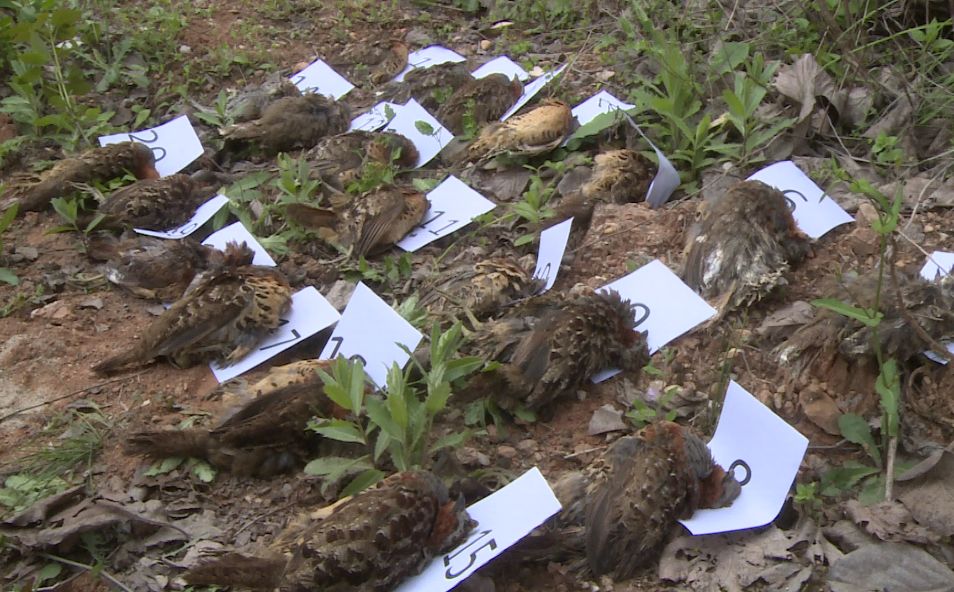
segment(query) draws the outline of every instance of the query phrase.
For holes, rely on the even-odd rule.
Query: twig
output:
[[[113,383],[125,381],[140,376],[148,370],[143,370],[139,372],[128,376],[115,378],[96,384],[59,396],[53,398],[43,402],[21,408],[1,417],[0,415],[0,423],[6,420],[25,412],[51,404],[83,393]]]
[[[134,592],[122,583],[108,572],[102,569],[98,569],[93,566],[71,560],[48,553],[43,552],[40,555],[52,560],[74,567],[86,570],[95,575],[99,575],[124,592]]]
[[[898,437],[896,435],[889,438],[886,463],[885,488],[885,501],[891,501],[893,497],[894,468],[898,441]]]
[[[603,446],[599,446],[597,447],[590,448],[578,452],[572,453],[563,457],[564,460],[568,460],[585,454],[602,450],[607,447]]]

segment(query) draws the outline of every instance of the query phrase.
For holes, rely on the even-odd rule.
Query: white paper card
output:
[[[418,576],[408,579],[397,588],[395,592],[445,592],[453,588],[482,566],[503,552],[562,508],[538,468],[533,468],[500,490],[468,507],[467,512],[478,524],[464,543],[444,556],[434,558]]]
[[[192,233],[208,221],[224,206],[228,203],[228,198],[223,195],[219,194],[214,197],[200,206],[189,220],[179,227],[165,231],[158,231],[146,229],[134,228],[137,233],[158,238],[171,239],[180,239],[184,238]]]
[[[329,96],[337,100],[352,90],[354,86],[323,60],[319,59],[314,62],[288,79],[302,92],[312,91]]]
[[[394,118],[403,106],[394,103],[386,102],[380,102],[364,113],[354,118],[350,125],[349,131],[354,131],[358,130],[371,132],[376,131],[386,125],[389,120],[387,113],[389,106]]]
[[[335,329],[320,356],[321,359],[333,359],[341,355],[351,359],[361,359],[368,376],[378,385],[385,385],[387,381],[387,372],[394,362],[403,368],[410,356],[397,344],[402,344],[413,352],[423,335],[363,283],[358,283]]]
[[[270,335],[260,343],[259,347],[231,366],[221,367],[216,362],[209,365],[217,380],[221,383],[240,375],[336,322],[341,317],[331,304],[312,286],[308,286],[292,295],[292,307],[281,320],[281,325]]]
[[[951,274],[954,269],[954,252],[933,251],[930,255],[920,272],[921,277],[928,281],[938,281],[945,276]]]
[[[158,126],[135,132],[106,135],[98,138],[100,146],[104,146],[131,140],[144,144],[152,149],[155,157],[155,166],[160,175],[164,177],[179,172],[203,154],[204,150],[198,137],[187,116],[183,115]]]
[[[424,166],[440,152],[453,138],[453,134],[443,126],[415,100],[411,99],[398,110],[397,114],[386,127],[384,131],[392,131],[400,134],[409,139],[419,151],[419,159],[416,167]],[[425,130],[431,132],[426,134]]]
[[[524,86],[523,94],[507,112],[501,117],[501,121],[508,119],[532,99],[546,84],[564,71],[567,65],[563,65],[557,69],[539,77]]]
[[[657,172],[647,192],[646,200],[653,208],[658,207],[665,203],[679,185],[681,181],[678,173],[671,163],[661,150],[644,135],[644,137],[653,149],[657,157],[658,167]]]
[[[500,56],[487,62],[472,72],[472,75],[476,78],[483,78],[492,74],[498,73],[506,75],[510,79],[516,77],[522,81],[527,81],[530,77],[529,73],[506,56]]]
[[[408,56],[408,66],[393,80],[398,81],[403,81],[406,74],[415,68],[426,68],[437,65],[450,62],[457,63],[466,61],[466,58],[446,47],[434,45],[412,52]]]
[[[475,217],[494,209],[495,204],[468,186],[456,177],[450,176],[428,193],[429,208],[423,222],[396,244],[406,251],[415,251],[424,246],[465,226]]]
[[[573,217],[568,219],[541,232],[540,239],[539,252],[533,277],[546,282],[541,292],[549,290],[555,283],[570,234]]]
[[[938,251],[934,251],[929,255],[928,259],[920,271],[921,277],[928,281],[939,281],[944,277],[954,272],[954,253]],[[927,351],[923,354],[933,361],[945,365],[949,362],[947,359],[932,351]],[[949,352],[954,353],[954,343],[950,343],[946,345]]]
[[[244,226],[241,222],[236,222],[208,236],[202,244],[212,246],[221,250],[224,250],[228,242],[235,242],[240,244],[244,241],[254,252],[254,257],[252,263],[256,265],[271,266],[277,265],[266,250]]]
[[[647,332],[647,343],[650,354],[654,353],[662,347],[715,315],[716,311],[664,264],[658,259],[603,287],[599,291],[617,290],[623,298],[631,301],[636,309],[636,331]],[[600,382],[618,373],[617,368],[599,373],[592,378],[593,382]]]
[[[581,126],[591,121],[599,115],[612,112],[618,110],[626,110],[634,108],[635,105],[623,102],[605,90],[601,90],[596,94],[573,108],[572,112]]]
[[[732,468],[736,478],[742,484],[741,493],[729,508],[699,510],[689,519],[679,521],[694,535],[708,534],[763,526],[774,520],[780,511],[793,482],[808,445],[808,439],[765,406],[734,381],[730,381],[715,435],[708,445],[716,462],[728,471]]]
[[[748,180],[759,180],[783,192],[796,222],[801,230],[811,238],[817,239],[839,225],[851,222],[855,220],[846,212],[791,161],[782,161],[769,166],[750,176]]]

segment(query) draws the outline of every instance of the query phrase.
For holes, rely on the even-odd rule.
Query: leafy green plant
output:
[[[884,165],[892,165],[896,166],[902,164],[904,157],[904,152],[898,145],[899,141],[899,137],[887,135],[885,132],[880,132],[877,137],[873,140],[871,148],[875,161]]]
[[[513,203],[509,212],[522,220],[531,224],[536,224],[555,215],[555,210],[546,206],[556,191],[556,184],[543,178],[549,173],[562,173],[566,166],[561,162],[548,161],[539,167],[524,166],[533,172],[526,190],[523,194],[520,201]],[[531,233],[518,237],[514,242],[515,247],[530,243],[536,235]]]
[[[76,198],[67,199],[61,197],[53,199],[51,203],[54,209],[67,224],[57,226],[48,231],[49,233],[72,232],[76,232],[85,236],[94,230],[102,221],[105,217],[103,213],[98,213],[92,217],[88,223],[84,224],[80,223],[80,200]]]
[[[356,359],[349,361],[339,357],[330,374],[319,370],[328,397],[351,414],[350,419],[317,419],[309,427],[326,438],[363,445],[369,453],[359,458],[325,457],[314,460],[305,467],[306,473],[323,476],[332,481],[351,471],[359,473],[345,488],[341,495],[357,492],[384,476],[383,466],[392,466],[399,471],[426,465],[433,454],[443,448],[457,446],[469,436],[469,431],[456,432],[432,442],[431,428],[435,417],[444,410],[453,391],[453,385],[480,367],[481,359],[469,357],[455,357],[463,339],[461,324],[456,324],[444,333],[435,325],[431,333],[429,366],[426,370],[415,363],[405,371],[395,364],[388,371],[386,387],[383,394],[366,394],[367,381],[362,362]],[[416,370],[423,378],[417,381],[411,377]]]
[[[638,398],[634,400],[630,409],[626,412],[625,416],[636,428],[640,428],[658,419],[664,419],[668,421],[672,421],[676,419],[678,412],[674,408],[664,412],[662,411],[669,405],[680,391],[681,387],[677,385],[668,385],[662,391],[658,399],[654,402],[650,403]]]
[[[11,225],[17,214],[19,204],[15,204],[0,215],[0,253],[3,253],[3,242],[2,238],[3,234]],[[16,285],[20,282],[18,277],[10,268],[0,267],[0,281],[12,285]]]

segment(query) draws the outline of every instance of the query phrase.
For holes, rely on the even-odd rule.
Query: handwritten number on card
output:
[[[292,329],[292,338],[279,342],[274,343],[260,348],[260,351],[263,351],[293,342],[301,338],[301,335],[297,329]]]
[[[305,80],[305,75],[302,74],[298,74],[293,77],[291,81],[293,85],[297,85],[296,86]]]
[[[331,341],[335,343],[334,349],[332,351],[329,357],[331,359],[335,359],[344,340],[344,338],[340,336],[331,337]],[[354,354],[348,358],[351,361],[359,360],[363,366],[367,366],[367,362],[365,358],[358,354]]]
[[[740,479],[737,475],[735,479],[739,482],[740,486],[743,486],[750,482],[752,476],[752,472],[750,467],[746,461],[739,459],[733,462],[730,466],[728,472],[734,474],[736,468],[742,468],[745,472],[745,477]]]
[[[640,303],[633,303],[634,308],[643,310],[642,317],[637,314],[634,326],[634,328],[637,327],[645,321],[647,320],[650,315],[650,310],[648,306],[644,304]]]
[[[446,555],[443,560],[445,565],[448,569],[445,572],[445,579],[455,579],[467,571],[477,560],[477,554],[482,550],[489,547],[491,551],[497,549],[497,544],[494,538],[490,538],[481,545],[470,552],[468,563],[458,570],[454,570],[451,566],[451,562],[459,555],[480,541],[492,532],[491,530],[482,530],[476,538],[450,555]]]
[[[546,263],[539,276],[537,275],[535,279],[545,280],[544,281],[548,280],[551,270],[551,263]]]
[[[789,210],[792,211],[796,210],[797,203],[789,194],[796,196],[806,203],[809,202],[808,201],[804,194],[796,190],[790,189],[782,192],[785,197]],[[827,197],[827,194],[822,193],[817,202],[820,203]]]
[[[154,130],[146,130],[135,134],[128,134],[130,140],[136,141],[147,145],[158,142],[158,133]],[[165,148],[158,146],[150,146],[150,148],[154,153],[156,162],[161,161],[167,154]],[[150,138],[145,137],[146,134],[151,134]]]

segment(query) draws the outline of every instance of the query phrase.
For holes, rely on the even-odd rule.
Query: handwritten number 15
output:
[[[497,548],[497,544],[494,538],[490,538],[474,549],[470,552],[468,563],[460,569],[455,571],[451,566],[452,560],[462,553],[476,544],[492,532],[489,530],[482,530],[478,536],[452,554],[444,556],[444,565],[448,568],[445,572],[445,579],[454,579],[460,576],[468,570],[477,560],[477,554],[483,549],[488,548],[492,551]]]

